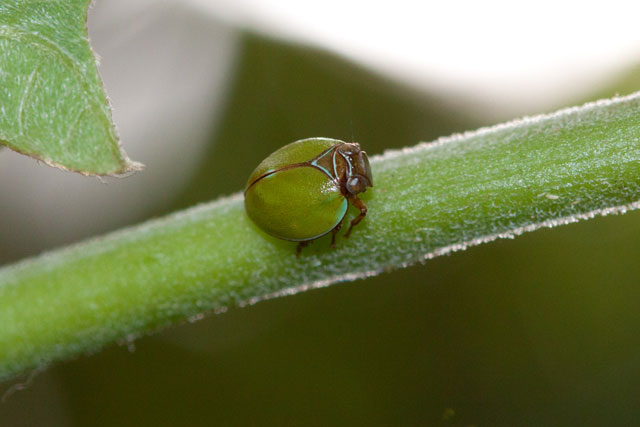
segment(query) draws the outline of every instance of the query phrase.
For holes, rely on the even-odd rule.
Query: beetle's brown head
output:
[[[349,193],[356,194],[366,191],[366,187],[373,187],[373,182],[371,170],[368,158],[366,152],[361,149],[358,143],[344,143],[339,149],[341,153],[347,160],[350,166],[350,168],[347,174],[346,188]]]

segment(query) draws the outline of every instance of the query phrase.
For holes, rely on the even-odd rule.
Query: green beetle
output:
[[[360,212],[359,216],[352,220],[345,237],[349,236],[353,227],[363,219],[367,212],[366,206],[356,195],[373,186],[372,175],[367,155],[357,143],[350,143],[328,138],[310,138],[297,141],[280,148],[261,162],[251,175],[246,185],[244,202],[247,214],[256,225],[268,234],[281,239],[299,242],[296,254],[311,241],[333,231],[331,246],[335,246],[335,237],[347,212],[350,201]]]

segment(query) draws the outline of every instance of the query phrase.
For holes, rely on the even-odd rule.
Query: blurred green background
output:
[[[0,395],[13,387],[0,405],[0,426],[251,425],[433,425],[437,426],[532,425],[635,425],[640,417],[640,403],[636,393],[640,388],[640,264],[640,211],[536,232],[474,248],[381,276],[264,302],[165,330],[132,343],[111,346],[102,352],[55,365],[45,371],[0,384]],[[98,227],[92,233],[105,231],[241,190],[249,173],[261,159],[283,144],[312,135],[359,141],[370,155],[493,123],[497,119],[463,97],[429,93],[385,78],[347,60],[318,49],[243,31],[238,38],[237,54],[221,108],[200,155],[179,188],[160,202],[119,222]],[[636,68],[579,99],[567,99],[566,105],[640,89],[640,71]],[[43,241],[16,249],[11,239],[0,239],[0,265],[77,238],[69,235],[64,241]],[[15,390],[15,385],[30,380],[25,390]]]

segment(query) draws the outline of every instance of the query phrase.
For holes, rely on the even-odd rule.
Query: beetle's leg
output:
[[[366,216],[367,210],[365,203],[356,196],[352,195],[349,199],[352,204],[358,209],[360,210],[360,215],[355,218],[351,221],[350,226],[347,232],[343,237],[348,238],[354,226],[356,225]]]
[[[335,242],[336,236],[339,231],[341,228],[342,220],[341,222],[336,225],[336,226],[332,231],[332,238],[330,247],[334,249],[335,249]]]
[[[300,241],[297,246],[296,251],[296,258],[300,258],[299,257],[303,248],[309,245],[310,241],[306,240],[308,241]]]

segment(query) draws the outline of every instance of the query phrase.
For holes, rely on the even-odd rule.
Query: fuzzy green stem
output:
[[[475,244],[588,217],[640,207],[640,95],[636,94],[454,136],[372,158],[375,187],[363,195],[370,212],[349,239],[339,237],[335,251],[329,248],[330,237],[323,237],[304,250],[300,259],[295,256],[295,244],[267,237],[248,220],[239,194],[0,269],[0,378],[5,378],[121,340],[126,340],[168,324],[232,306],[371,275]]]

